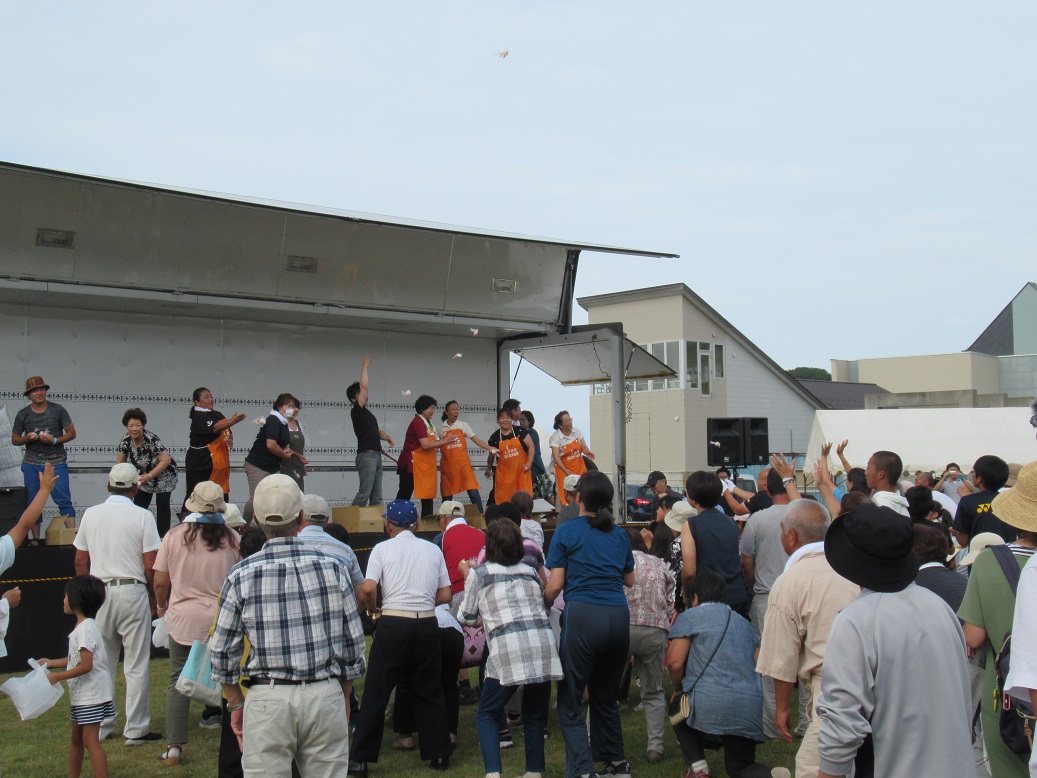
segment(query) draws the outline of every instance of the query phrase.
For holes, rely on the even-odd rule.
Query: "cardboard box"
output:
[[[439,524],[438,516],[434,515],[420,518],[418,522],[418,532],[432,532],[437,533],[441,531]]]
[[[67,529],[64,525],[65,518],[60,516],[55,518],[48,524],[45,536],[47,546],[65,546],[72,545],[78,531],[77,529]]]
[[[383,529],[383,522],[382,515],[385,509],[381,506],[346,506],[332,508],[332,522],[343,526],[349,533],[381,533]]]
[[[464,515],[469,525],[484,530],[486,527],[485,520],[482,514],[474,504],[468,503],[464,505]]]
[[[332,508],[332,519],[333,523],[343,526],[350,534],[355,533],[359,531],[359,506],[345,506]]]

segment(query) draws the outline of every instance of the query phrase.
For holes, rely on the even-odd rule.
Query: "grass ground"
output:
[[[0,695],[0,773],[6,778],[53,778],[68,774],[67,765],[70,729],[67,692],[56,706],[38,719],[22,723],[8,697]],[[125,748],[121,734],[123,719],[121,714],[115,736],[104,744],[111,776],[147,776],[168,774],[180,778],[213,778],[216,773],[219,730],[205,730],[198,726],[202,706],[192,703],[190,718],[190,743],[185,746],[184,759],[179,767],[167,768],[158,760],[165,744]],[[630,708],[622,712],[626,753],[636,778],[678,777],[683,769],[675,737],[667,725],[665,734],[666,760],[657,764],[648,764],[646,757],[647,740],[643,713]],[[479,778],[484,775],[475,727],[476,705],[462,706],[459,727],[460,736],[447,776]],[[388,748],[394,737],[388,727],[380,761],[371,765],[372,778],[406,775],[442,776],[420,761],[416,752],[400,753]],[[168,660],[153,660],[151,667],[152,731],[164,732],[165,691],[168,678]],[[550,735],[546,743],[547,775],[565,776],[565,753],[552,707],[548,728]],[[784,766],[793,770],[795,747],[780,743],[767,743],[758,749],[757,760],[770,766]],[[503,751],[504,777],[521,775],[524,771],[521,729],[515,729],[515,747]],[[720,752],[709,752],[709,762],[714,776],[725,776]],[[121,711],[125,699],[121,673],[117,681],[116,704]],[[631,706],[637,703],[637,683],[631,685]],[[87,758],[83,771],[83,776],[93,776]],[[0,676],[1,683],[11,676]]]

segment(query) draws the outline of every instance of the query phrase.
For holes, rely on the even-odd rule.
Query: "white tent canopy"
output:
[[[948,462],[955,461],[967,472],[979,455],[994,454],[1009,462],[1024,464],[1037,459],[1037,443],[1029,423],[1030,411],[1027,407],[1006,408],[833,410],[816,411],[805,461],[799,464],[809,473],[820,456],[822,443],[850,440],[844,455],[853,466],[865,467],[872,453],[878,450],[891,450],[900,456],[907,471],[930,470],[940,473]]]

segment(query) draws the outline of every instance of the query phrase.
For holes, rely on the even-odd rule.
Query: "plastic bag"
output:
[[[175,685],[176,690],[187,697],[210,707],[220,707],[222,696],[222,685],[214,681],[211,676],[212,668],[210,651],[207,644],[195,639],[187,660]]]
[[[32,670],[24,676],[9,679],[0,686],[0,691],[10,696],[23,721],[37,718],[54,706],[63,695],[63,688],[60,682],[51,685],[48,679],[48,671],[33,659],[29,659],[28,663]]]
[[[162,649],[168,649],[168,642],[169,636],[165,616],[158,618],[152,621],[154,630],[153,631],[152,642],[155,648]]]

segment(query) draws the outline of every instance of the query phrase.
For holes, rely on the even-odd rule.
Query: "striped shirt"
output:
[[[362,585],[364,577],[355,553],[350,546],[325,532],[323,528],[315,525],[310,525],[299,529],[298,538],[302,541],[313,544],[324,553],[333,555],[338,558],[346,565],[350,579],[354,586]]]
[[[411,612],[433,611],[436,606],[435,600],[437,589],[451,585],[444,557],[439,547],[428,541],[418,538],[409,531],[403,531],[391,539],[378,543],[371,551],[367,565],[366,578],[382,586],[382,608]]]
[[[222,591],[214,634],[210,642],[214,681],[227,684],[238,683],[244,636],[248,637],[250,649],[244,669],[246,677],[263,676],[285,680],[319,680],[335,677],[354,679],[363,676],[365,641],[349,571],[341,561],[294,537],[269,539],[262,549],[232,568]]]
[[[507,567],[493,562],[473,568],[466,581],[464,597],[459,610],[460,620],[472,625],[481,619],[486,633],[489,650],[485,676],[497,679],[502,686],[513,686],[561,679],[563,674],[543,596],[543,585],[535,570],[522,563]]]

